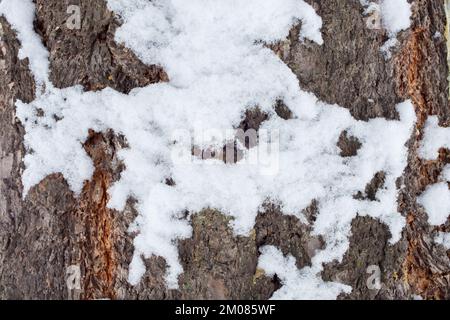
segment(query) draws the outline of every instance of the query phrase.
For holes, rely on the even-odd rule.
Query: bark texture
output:
[[[92,180],[86,183],[80,197],[76,198],[61,175],[48,176],[23,199],[21,182],[24,130],[15,117],[15,100],[32,101],[35,95],[34,79],[28,68],[28,60],[18,60],[19,43],[8,22],[1,16],[0,21],[0,298],[5,299],[193,299],[268,299],[280,285],[278,278],[268,278],[257,267],[258,247],[271,244],[296,257],[298,267],[308,266],[315,251],[323,246],[323,239],[311,235],[311,228],[294,217],[281,214],[277,206],[268,203],[260,213],[250,237],[235,237],[225,216],[213,210],[206,210],[192,215],[193,236],[179,243],[180,258],[185,271],[179,279],[180,290],[167,290],[163,278],[166,266],[164,259],[157,257],[146,260],[147,271],[141,282],[134,288],[127,283],[128,267],[133,251],[133,235],[126,231],[136,215],[132,198],[123,213],[106,208],[108,187],[120,177],[122,167],[116,152],[127,145],[125,139],[113,132],[92,132],[84,147],[94,162],[95,170]],[[287,39],[271,47],[297,76],[302,88],[312,92],[321,100],[348,108],[356,119],[367,120],[375,117],[398,118],[394,105],[406,99],[412,99],[419,121],[409,144],[408,167],[398,183],[406,185],[399,197],[399,210],[409,221],[401,241],[393,246],[388,243],[390,236],[388,228],[377,220],[359,217],[353,221],[350,247],[342,262],[328,264],[322,274],[324,279],[337,281],[353,286],[352,293],[339,297],[343,299],[410,299],[417,295],[430,299],[450,299],[450,253],[434,243],[433,238],[437,231],[450,231],[450,221],[437,228],[429,226],[425,212],[417,203],[417,197],[427,186],[436,182],[445,164],[450,163],[450,150],[442,150],[437,161],[422,161],[416,153],[424,131],[424,122],[429,115],[438,115],[442,126],[450,125],[446,39],[433,36],[445,33],[446,20],[443,0],[413,0],[413,23],[411,28],[399,35],[400,44],[388,61],[379,50],[388,37],[385,30],[367,28],[370,17],[365,17],[359,0],[309,0],[323,19],[324,46],[297,40],[300,26],[294,27]],[[36,30],[50,53],[51,81],[58,88],[81,85],[89,92],[109,87],[127,94],[133,88],[169,80],[161,67],[144,65],[130,50],[114,42],[114,33],[120,23],[107,8],[104,0],[36,0]],[[371,265],[380,265],[383,277],[381,290],[368,290],[366,268]],[[80,31],[66,28],[67,7],[72,4],[81,6],[82,22]],[[338,144],[344,157],[355,155],[361,144],[344,131]],[[377,189],[383,185],[384,175],[381,171],[357,196],[373,200]],[[241,128],[257,128],[267,117],[257,111],[247,113]],[[73,265],[81,271],[80,287],[69,290],[66,284]],[[315,221],[316,202],[304,211],[308,220]],[[291,113],[280,100],[276,111],[288,119]]]

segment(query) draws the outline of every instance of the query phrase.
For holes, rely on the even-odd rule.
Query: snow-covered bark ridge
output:
[[[440,182],[437,183],[430,186],[422,193],[418,199],[419,204],[423,206],[428,216],[428,221],[431,225],[438,226],[445,224],[450,214],[450,191],[449,187],[450,179],[450,165],[446,165],[440,177]],[[450,128],[439,127],[438,118],[439,117],[433,116],[428,118],[425,129],[425,133],[420,150],[420,156],[426,160],[432,160],[437,159],[440,148],[450,148]],[[441,233],[436,239],[437,243],[441,243],[446,247],[450,248],[450,234]]]
[[[400,31],[405,30],[409,28],[411,23],[411,4],[406,0],[381,0],[376,2],[368,0],[360,0],[361,5],[363,5],[366,9],[365,13],[367,14],[375,12],[379,13],[381,20],[381,26],[385,28],[391,37],[395,37]]]
[[[380,49],[388,60],[391,56],[391,49],[398,44],[397,35],[400,32],[409,28],[411,24],[411,17],[412,13],[411,4],[406,0],[382,0],[376,1],[364,0],[360,0],[361,5],[365,6],[365,15],[375,15],[377,19],[372,19],[370,22],[374,24],[368,26],[372,28],[384,28],[387,32],[389,36],[389,41],[388,39]]]
[[[168,263],[167,282],[171,288],[177,288],[177,280],[182,268],[179,262],[176,240],[191,236],[191,227],[182,214],[186,210],[193,213],[209,206],[233,217],[233,228],[237,234],[247,234],[253,227],[256,215],[263,202],[268,199],[281,202],[284,213],[302,217],[301,211],[314,200],[318,200],[320,212],[313,227],[315,233],[324,236],[327,246],[314,257],[312,267],[297,271],[304,284],[316,289],[307,296],[291,296],[285,287],[275,297],[300,298],[334,298],[342,291],[351,289],[338,283],[324,283],[320,277],[323,263],[342,258],[347,249],[351,222],[358,214],[377,218],[389,225],[393,242],[399,240],[405,221],[397,211],[397,177],[401,176],[406,165],[407,150],[405,146],[415,122],[415,116],[410,101],[397,105],[400,121],[377,119],[365,122],[355,120],[345,108],[320,102],[315,96],[300,89],[297,79],[290,69],[264,44],[283,39],[298,21],[302,21],[301,38],[323,43],[320,31],[322,22],[311,6],[300,0],[204,0],[108,1],[109,7],[123,18],[123,25],[117,32],[117,39],[132,49],[144,62],[162,65],[169,76],[171,82],[135,89],[128,96],[107,88],[99,92],[85,92],[79,87],[56,89],[49,83],[47,54],[44,48],[36,45],[38,38],[34,33],[31,19],[33,8],[31,0],[3,0],[0,9],[16,30],[24,48],[22,57],[28,57],[36,78],[46,84],[45,89],[31,104],[17,103],[17,115],[26,129],[25,143],[29,152],[25,158],[24,193],[51,173],[62,172],[74,192],[80,192],[85,181],[91,178],[94,166],[82,147],[90,129],[101,132],[110,128],[126,137],[129,147],[118,154],[126,167],[120,179],[109,191],[111,208],[122,210],[129,196],[136,198],[139,215],[131,229],[140,232],[135,241],[135,253],[130,268],[129,282],[137,284],[145,271],[142,257],[156,255],[164,257]],[[193,134],[209,129],[228,130],[237,126],[246,110],[256,106],[269,113],[270,119],[263,124],[262,129],[280,131],[277,175],[262,176],[258,167],[249,165],[231,165],[212,160],[195,163],[177,163],[171,153],[180,141],[174,141],[173,134],[181,128]],[[358,200],[353,196],[365,187],[375,174],[382,171],[386,174],[385,185],[377,193],[378,201]],[[361,141],[362,147],[354,157],[343,159],[336,144],[344,129]],[[293,271],[290,261],[282,271],[276,264],[280,257],[274,254],[273,260],[265,258],[260,264],[270,273],[280,272],[288,283],[298,275],[282,274]],[[276,100],[282,100],[294,114],[294,120],[280,119],[273,110]],[[13,18],[19,5],[27,18],[22,20]],[[169,187],[165,182],[169,177],[176,183]],[[24,50],[34,45],[35,50]]]

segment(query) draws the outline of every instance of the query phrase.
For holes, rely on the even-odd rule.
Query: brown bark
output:
[[[236,237],[228,225],[228,219],[219,212],[208,210],[192,215],[193,236],[179,243],[180,258],[185,271],[179,281],[180,290],[168,290],[164,284],[165,262],[161,257],[146,260],[147,272],[136,288],[127,283],[127,273],[133,250],[133,236],[126,231],[136,215],[131,198],[124,213],[107,208],[107,188],[120,177],[122,166],[116,153],[127,144],[124,138],[112,132],[92,132],[84,147],[95,164],[95,173],[78,198],[73,195],[61,174],[56,174],[48,177],[30,191],[26,198],[22,200],[23,142],[24,129],[15,117],[15,101],[19,99],[27,102],[34,100],[35,85],[26,60],[17,59],[20,44],[5,18],[0,19],[0,298],[38,299],[99,298],[126,299],[268,299],[279,286],[277,278],[268,278],[257,268],[258,248],[271,243],[296,258],[298,267],[309,265],[314,251],[323,245],[322,238],[312,236],[310,228],[294,217],[282,215],[276,206],[268,204],[258,216],[253,232],[249,237]],[[358,218],[353,221],[350,247],[342,263],[327,264],[322,276],[326,280],[334,280],[353,286],[353,292],[340,298],[347,299],[411,299],[415,294],[427,298],[450,299],[450,254],[432,242],[436,231],[450,231],[450,222],[437,228],[428,225],[426,213],[417,203],[417,197],[429,185],[436,182],[445,164],[450,163],[449,150],[442,150],[439,160],[426,162],[418,158],[417,151],[428,115],[438,115],[442,126],[450,125],[450,110],[448,102],[447,55],[445,40],[432,36],[438,32],[445,34],[444,1],[413,0],[413,27],[399,35],[400,44],[392,59],[386,61],[379,49],[388,38],[385,30],[368,29],[359,0],[309,0],[324,20],[323,34],[324,46],[298,41],[298,25],[285,41],[273,46],[274,50],[296,74],[303,89],[313,92],[321,100],[348,108],[356,119],[367,120],[375,117],[398,118],[394,105],[406,99],[413,101],[419,121],[409,144],[408,166],[400,182],[406,185],[399,197],[399,210],[409,220],[401,241],[393,246],[388,243],[390,236],[387,226],[370,218]],[[103,0],[36,0],[36,30],[50,53],[51,81],[57,87],[62,88],[80,84],[87,90],[98,90],[108,87],[126,93],[133,89],[169,79],[160,67],[144,65],[131,51],[114,42],[114,33],[119,24]],[[383,272],[383,288],[379,291],[371,291],[365,286],[368,265],[379,265]],[[81,5],[83,21],[81,30],[70,30],[65,27],[68,4]],[[81,289],[69,292],[66,283],[69,266],[78,266],[81,271]],[[351,156],[360,147],[359,142],[343,133],[339,143],[343,156]],[[359,196],[370,198],[382,184],[384,174],[380,172]],[[248,113],[241,126],[258,128],[265,115]],[[314,221],[317,204],[313,203],[305,212],[308,219]],[[279,103],[278,112],[289,118],[290,112]]]

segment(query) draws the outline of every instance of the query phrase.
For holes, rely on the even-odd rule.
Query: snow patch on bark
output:
[[[32,103],[17,102],[17,115],[26,129],[25,142],[28,152],[24,160],[26,169],[23,175],[24,193],[51,173],[62,172],[74,192],[79,193],[85,181],[92,177],[93,163],[82,147],[90,129],[100,132],[111,129],[126,136],[129,148],[120,151],[118,155],[126,167],[119,180],[109,191],[111,198],[108,206],[121,211],[130,195],[136,199],[139,215],[130,229],[140,232],[134,241],[135,251],[128,278],[132,284],[137,284],[146,270],[142,259],[154,255],[164,257],[168,265],[166,279],[169,287],[176,288],[182,269],[178,256],[177,240],[191,236],[191,227],[183,212],[197,212],[205,208],[215,208],[234,218],[232,225],[236,234],[246,235],[253,228],[256,216],[263,202],[268,199],[282,202],[282,212],[302,217],[301,211],[316,199],[319,204],[319,214],[313,226],[314,233],[324,237],[327,246],[314,257],[312,266],[301,270],[294,269],[290,258],[278,268],[279,254],[272,249],[267,249],[260,263],[269,273],[279,272],[285,285],[274,297],[296,298],[292,290],[305,283],[316,291],[311,297],[333,298],[349,288],[340,284],[322,282],[320,275],[324,263],[341,259],[347,250],[352,220],[358,215],[367,215],[381,220],[390,227],[393,243],[400,239],[405,220],[397,211],[397,180],[407,165],[407,142],[414,126],[415,114],[410,101],[397,105],[401,121],[378,119],[365,122],[355,120],[345,108],[320,102],[315,96],[300,89],[296,76],[263,42],[282,40],[297,21],[302,21],[301,37],[321,44],[321,18],[302,0],[204,0],[108,1],[110,8],[121,15],[124,23],[117,31],[117,38],[136,52],[146,63],[160,63],[166,70],[171,81],[135,89],[128,96],[108,88],[98,92],[83,92],[81,87],[55,89],[48,80],[48,55],[33,32],[33,5],[31,0],[3,0],[0,12],[12,21],[24,49],[23,58],[28,57],[37,80],[48,84]],[[182,128],[196,137],[207,129],[229,130],[237,126],[246,110],[256,106],[271,115],[261,129],[280,132],[277,158],[279,170],[274,176],[263,176],[257,166],[240,163],[232,165],[215,160],[181,164],[173,159],[173,149],[181,145],[181,139],[175,139],[173,133]],[[368,184],[376,173],[381,171],[386,174],[385,184],[377,193],[377,201],[357,200],[354,195]],[[337,142],[344,129],[363,144],[356,157],[340,158]],[[285,121],[275,114],[273,107],[280,98],[292,112],[295,118]],[[24,20],[14,20],[17,8],[24,10]],[[217,146],[227,142],[226,136],[216,140]],[[164,182],[170,177],[176,184],[169,186]]]
[[[447,165],[444,169],[442,174],[440,178],[441,182],[434,184],[430,186],[422,193],[418,199],[418,203],[422,205],[425,209],[428,215],[428,220],[431,225],[439,226],[445,224],[450,214],[450,191],[448,185],[450,181],[450,165]]]
[[[316,276],[317,272],[314,268],[308,267],[298,270],[295,258],[290,255],[284,257],[281,251],[272,246],[265,246],[260,249],[261,255],[259,259],[258,267],[264,270],[269,277],[276,275],[280,280],[282,287],[273,294],[272,299],[277,300],[313,300],[317,299],[324,300],[334,300],[342,292],[351,293],[351,287],[342,284],[334,283],[325,283]]]
[[[419,155],[426,160],[432,160],[437,158],[439,154],[439,150],[442,148],[450,148],[450,128],[440,127],[439,124],[439,120],[437,116],[430,116],[427,120],[425,128],[425,134],[423,139],[421,143],[421,147],[419,151]]]
[[[419,197],[418,201],[425,209],[428,215],[428,220],[431,225],[439,226],[445,223],[447,219],[450,214],[450,192],[447,182],[441,182],[428,187],[424,193]]]
[[[35,78],[38,89],[42,89],[42,85],[52,86],[48,80],[49,62],[49,55],[40,38],[36,36],[34,31],[35,5],[31,0],[2,0],[0,3],[0,15],[3,15],[11,25],[16,32],[18,37],[21,41],[21,47],[17,58],[22,59],[29,58],[29,66]]]
[[[375,15],[381,19],[381,23],[379,26],[376,22],[372,27],[383,27],[388,32],[390,39],[386,41],[380,50],[388,60],[391,56],[391,49],[398,44],[397,35],[400,31],[407,30],[411,25],[411,14],[412,16],[411,4],[406,0],[382,0],[379,3],[367,0],[360,0],[361,5],[365,6],[365,15]]]
[[[366,9],[365,14],[376,12],[380,13],[382,21],[382,25],[388,32],[390,36],[394,37],[401,31],[405,30],[409,28],[411,24],[411,17],[412,13],[411,8],[411,4],[406,0],[382,0],[378,3],[373,1],[365,0],[360,0],[361,5],[363,5]]]
[[[445,224],[450,214],[450,191],[448,184],[450,181],[450,165],[447,164],[444,168],[442,172],[438,183],[427,187],[427,189],[418,197],[418,203],[423,206],[428,216],[428,220],[431,225],[439,226]],[[440,127],[438,117],[436,116],[430,116],[427,120],[425,127],[425,133],[419,151],[419,156],[426,160],[432,160],[438,158],[440,148],[450,148],[450,128]]]
[[[383,24],[391,36],[396,36],[400,31],[405,30],[409,28],[411,24],[411,15],[412,13],[411,8],[411,4],[406,0],[383,0],[381,3],[380,8],[383,19]]]
[[[436,243],[441,245],[444,246],[445,249],[450,250],[450,233],[439,232],[439,234],[435,237],[435,241]]]

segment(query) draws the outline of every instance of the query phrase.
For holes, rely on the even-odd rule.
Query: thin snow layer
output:
[[[380,8],[383,21],[383,24],[391,36],[396,36],[397,33],[410,27],[412,11],[411,10],[411,4],[406,0],[383,0],[381,3]]]
[[[446,181],[450,182],[450,165],[446,165],[444,169],[443,170],[442,174],[442,178],[445,182]]]
[[[421,143],[421,147],[419,151],[419,155],[426,160],[432,160],[438,158],[440,148],[450,148],[450,128],[440,127],[439,125],[439,121],[437,116],[432,116],[427,119],[424,138]]]
[[[360,0],[361,5],[366,6],[366,13],[379,12],[381,16],[382,22],[383,27],[387,30],[390,35],[395,38],[400,31],[405,30],[409,28],[411,24],[411,14],[412,16],[411,4],[406,0],[383,0],[379,3],[367,0]]]
[[[272,246],[265,246],[260,249],[261,255],[259,259],[258,267],[264,270],[268,276],[272,276],[277,275],[281,282],[282,286],[271,298],[275,300],[313,300],[317,299],[326,300],[333,300],[342,292],[351,293],[351,287],[341,284],[324,283],[315,276],[316,271],[312,268],[308,267],[298,270],[295,258],[291,255],[284,257],[281,251]]]
[[[384,55],[388,60],[391,56],[391,49],[398,44],[397,35],[400,32],[407,29],[411,26],[411,18],[412,14],[411,5],[407,0],[382,0],[378,3],[367,0],[360,0],[360,2],[366,9],[364,14],[369,14],[378,13],[381,19],[381,26],[386,29],[390,37],[380,49]]]
[[[418,203],[423,206],[428,216],[428,220],[431,225],[440,226],[446,222],[450,214],[450,190],[447,183],[450,182],[450,165],[446,165],[443,170],[440,178],[440,182],[430,186],[419,196]],[[450,128],[440,127],[437,116],[430,116],[427,120],[424,137],[421,142],[421,146],[419,150],[419,156],[426,160],[438,159],[440,148],[450,148]]]
[[[406,143],[412,132],[416,116],[410,101],[397,105],[400,121],[377,119],[365,122],[355,120],[346,109],[318,101],[314,95],[302,91],[294,74],[276,55],[261,43],[283,39],[298,20],[302,21],[301,37],[322,43],[320,32],[321,20],[310,6],[299,0],[247,0],[137,1],[110,1],[109,6],[124,19],[116,38],[135,51],[146,63],[160,63],[169,74],[170,82],[135,89],[128,96],[108,88],[98,92],[83,92],[81,87],[59,89],[49,86],[30,104],[17,102],[17,116],[26,128],[25,142],[28,152],[24,160],[26,169],[23,175],[24,195],[50,173],[62,172],[74,192],[79,193],[93,172],[93,163],[82,147],[90,129],[100,132],[110,129],[125,136],[129,146],[117,154],[127,168],[109,191],[110,197],[109,208],[123,210],[129,197],[136,198],[139,215],[131,228],[139,233],[134,242],[135,252],[130,268],[129,281],[136,285],[146,270],[142,259],[153,255],[162,256],[168,264],[166,279],[169,287],[175,288],[182,269],[178,256],[176,241],[191,236],[191,227],[183,212],[197,212],[205,208],[215,208],[234,218],[232,226],[236,234],[247,235],[252,228],[261,204],[268,199],[282,203],[284,213],[302,217],[301,213],[314,199],[319,201],[319,214],[313,228],[315,234],[322,235],[328,245],[314,257],[312,266],[293,275],[284,274],[288,288],[292,279],[304,277],[304,283],[317,289],[316,297],[333,298],[348,288],[336,283],[324,283],[320,277],[323,263],[341,259],[348,248],[351,222],[358,214],[378,218],[390,227],[393,242],[399,240],[406,221],[397,211],[397,196],[396,179],[401,176],[407,161]],[[213,160],[190,162],[177,161],[174,152],[191,148],[182,143],[185,136],[177,134],[182,129],[198,138],[207,129],[226,130],[237,126],[246,110],[258,106],[271,115],[261,129],[280,133],[271,145],[272,155],[260,159],[258,165],[250,165],[243,161],[235,165]],[[357,156],[343,159],[336,144],[343,129],[364,143]],[[385,185],[377,193],[377,201],[356,200],[353,196],[367,185],[376,173],[382,171],[386,173]],[[13,25],[25,49],[36,43],[38,38],[32,31],[32,18]],[[46,66],[46,70],[33,68],[36,77],[48,83],[48,62],[45,54],[38,50],[25,52],[33,65]],[[31,0],[4,1],[1,12],[11,19],[19,2],[29,18],[34,7]],[[278,117],[271,107],[281,98],[294,114],[294,119],[286,121]],[[267,166],[278,168],[269,175],[260,173]],[[264,153],[264,148],[254,148],[247,154]],[[275,297],[291,297],[284,288]],[[223,137],[215,140],[215,145],[222,145],[227,139]],[[172,178],[176,185],[165,185],[166,178]],[[268,271],[278,265],[267,266],[263,259],[261,263]],[[199,141],[198,146],[209,146],[211,142]]]
[[[428,220],[430,224],[438,226],[444,224],[450,214],[450,191],[448,187],[448,182],[450,182],[450,165],[447,165],[444,169],[442,173],[440,178],[442,182],[437,183],[432,185],[428,187],[422,195],[418,199],[418,203],[422,205],[425,209],[428,215]]]
[[[28,0],[2,0],[0,3],[0,15],[3,15],[17,32],[22,44],[18,54],[18,58],[21,59],[29,58],[29,66],[34,76],[38,88],[41,88],[43,84],[52,86],[48,80],[49,61],[48,58],[48,52],[42,43],[41,39],[35,35],[33,22],[35,16],[34,12],[35,6],[33,2]]]
[[[447,249],[450,250],[450,233],[447,233],[441,232],[434,238],[435,242],[443,246]]]
[[[438,226],[444,224],[450,214],[450,191],[447,182],[442,182],[429,186],[423,194],[419,197],[418,202],[420,204],[424,207],[428,215],[428,220],[430,224]]]

